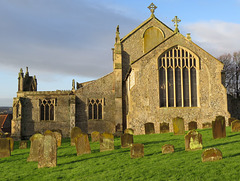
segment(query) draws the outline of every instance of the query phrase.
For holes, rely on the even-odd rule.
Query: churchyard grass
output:
[[[130,148],[121,148],[120,138],[115,138],[115,150],[112,151],[100,152],[99,147],[99,143],[94,143],[90,142],[92,153],[79,156],[77,156],[75,146],[70,147],[70,139],[62,139],[62,146],[58,148],[57,155],[57,167],[51,168],[42,168],[38,169],[38,162],[27,162],[27,158],[29,154],[29,144],[27,149],[18,149],[20,143],[15,141],[14,150],[11,157],[0,159],[0,181],[9,180],[52,180],[101,180],[175,180],[240,180],[240,132],[236,132],[232,133],[230,127],[227,127],[227,137],[220,139],[212,139],[212,129],[207,129],[197,130],[202,134],[203,142],[203,150],[191,151],[185,151],[184,139],[184,135],[174,135],[170,133],[134,136],[134,143],[144,143],[144,158],[130,159]],[[223,159],[219,161],[202,163],[201,159],[201,155],[204,149],[211,148],[212,146],[221,150],[223,155]],[[173,144],[175,147],[175,152],[171,154],[161,154],[161,147],[165,144]]]

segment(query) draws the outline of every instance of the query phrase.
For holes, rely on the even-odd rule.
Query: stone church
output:
[[[80,127],[84,133],[90,133],[94,131],[115,133],[117,131],[122,131],[127,128],[132,128],[136,134],[144,134],[144,124],[148,122],[154,123],[156,132],[159,132],[159,124],[162,122],[168,122],[172,130],[172,119],[178,116],[183,118],[187,129],[188,122],[196,121],[198,125],[198,129],[202,127],[202,123],[210,122],[214,120],[216,116],[221,115],[228,119],[230,115],[227,109],[227,95],[225,87],[222,84],[221,72],[223,68],[223,64],[207,52],[193,42],[189,33],[186,37],[179,32],[178,25],[180,21],[176,16],[173,20],[175,24],[175,30],[173,30],[155,17],[154,12],[156,6],[152,3],[149,7],[151,12],[151,16],[128,34],[122,38],[120,38],[119,26],[116,30],[116,36],[113,51],[113,71],[105,76],[93,81],[80,83],[73,81],[72,89],[68,91],[37,91],[37,80],[35,76],[30,76],[27,68],[25,74],[21,68],[18,78],[18,89],[17,96],[13,100],[12,136],[18,139],[28,138],[36,132],[42,132],[48,129],[60,129],[64,137],[68,137],[72,128],[76,126]]]

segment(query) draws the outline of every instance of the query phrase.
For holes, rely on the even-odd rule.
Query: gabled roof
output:
[[[8,116],[8,114],[3,114],[1,115],[0,116],[0,129],[4,127],[3,126]]]

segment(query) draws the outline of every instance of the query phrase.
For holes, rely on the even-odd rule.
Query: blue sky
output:
[[[0,0],[0,98],[0,106],[12,106],[12,98],[16,96],[17,88],[17,79],[19,70],[28,66],[30,75],[36,75],[38,82],[38,91],[51,90],[71,90],[72,78],[78,82],[82,82],[96,79],[112,71],[112,60],[111,49],[114,45],[116,25],[120,25],[120,36],[123,37],[145,20],[151,15],[148,7],[152,2],[158,7],[155,12],[155,16],[169,27],[174,29],[174,25],[171,21],[176,15],[182,20],[179,24],[180,33],[185,34],[190,32],[193,41],[211,54],[216,57],[225,53],[230,53],[240,50],[240,0],[157,0],[100,0]]]

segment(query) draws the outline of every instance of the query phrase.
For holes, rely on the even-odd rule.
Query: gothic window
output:
[[[170,49],[160,56],[159,61],[159,83],[160,103],[160,107],[197,107],[198,103],[197,102],[197,74],[199,67],[199,61],[197,57],[191,52],[181,47],[177,46]]]
[[[89,99],[88,102],[88,118],[91,119],[99,120],[103,119],[103,99]]]
[[[40,120],[44,120],[48,121],[50,120],[54,120],[55,115],[54,112],[55,114],[54,108],[55,110],[55,106],[56,100],[54,99],[42,99],[44,100],[40,100]]]

